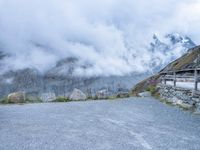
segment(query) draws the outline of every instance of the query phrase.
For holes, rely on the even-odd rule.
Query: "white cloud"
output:
[[[152,0],[148,1],[144,0],[103,0],[99,1],[95,0],[36,0],[32,1],[28,0],[0,0],[0,40],[1,50],[11,55],[11,57],[5,61],[6,65],[15,69],[29,67],[36,67],[41,71],[45,71],[51,67],[59,60],[66,57],[74,56],[79,58],[80,62],[93,64],[93,67],[87,70],[86,74],[91,75],[97,75],[101,74],[108,75],[116,74],[120,75],[132,72],[142,72],[149,69],[148,64],[151,60],[154,54],[150,53],[146,48],[150,42],[154,33],[158,33],[161,37],[167,33],[174,32],[178,32],[189,35],[194,39],[196,43],[200,42],[199,34],[200,16],[200,2],[193,0],[185,0],[181,1],[169,0]],[[167,62],[168,56],[159,53],[157,55]],[[76,72],[80,74],[85,71],[77,68]],[[176,50],[174,55],[179,55],[180,51]]]

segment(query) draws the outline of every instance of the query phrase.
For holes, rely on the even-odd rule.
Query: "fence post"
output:
[[[176,86],[176,72],[174,70],[173,76],[174,74],[174,80],[173,78],[174,86],[175,88]]]
[[[164,74],[163,79],[164,79],[164,83],[166,86],[166,78]]]
[[[194,77],[194,81],[195,85],[194,90],[196,91],[198,88],[198,80],[197,69],[195,67]]]

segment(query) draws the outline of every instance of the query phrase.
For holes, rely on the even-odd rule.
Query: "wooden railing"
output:
[[[161,77],[161,82],[164,82],[164,84],[167,84],[167,81],[173,81],[173,86],[176,87],[177,80],[179,82],[194,82],[194,90],[197,91],[198,89],[198,83],[200,80],[200,76],[198,76],[198,71],[200,71],[200,68],[196,68],[194,69],[187,69],[174,71],[162,72],[160,73]],[[180,73],[188,73],[186,72],[191,72],[189,73],[194,75],[180,75]],[[192,72],[194,73],[191,73]]]
[[[190,72],[194,72],[196,69],[196,71],[200,71],[200,68],[191,68],[189,69],[185,69],[173,71],[163,71],[158,74],[162,74],[160,75],[168,74],[176,72],[175,73]]]

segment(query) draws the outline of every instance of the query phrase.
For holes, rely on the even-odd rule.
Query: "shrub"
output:
[[[120,99],[116,96],[118,95],[111,95],[113,96],[109,96],[108,99],[111,100]]]
[[[8,104],[9,102],[7,98],[8,97],[3,97],[5,98],[0,99],[0,103],[4,104]]]
[[[155,94],[155,93],[157,90],[155,85],[149,85],[146,89],[146,91],[149,91],[152,95]]]
[[[57,97],[53,102],[70,102],[71,101],[68,97],[64,97],[60,96],[61,97]]]
[[[25,102],[28,103],[42,103],[43,102],[40,98],[36,97],[26,97]]]
[[[92,100],[94,98],[91,96],[87,96],[88,101],[89,100]]]

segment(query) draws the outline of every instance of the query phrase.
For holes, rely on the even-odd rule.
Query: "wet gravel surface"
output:
[[[160,150],[200,150],[200,116],[192,114],[188,112],[181,111],[180,109],[163,104],[152,98],[130,98],[130,99],[107,101],[93,101],[81,102],[59,103],[37,104],[15,105],[0,105],[0,150],[141,150],[145,149]]]

